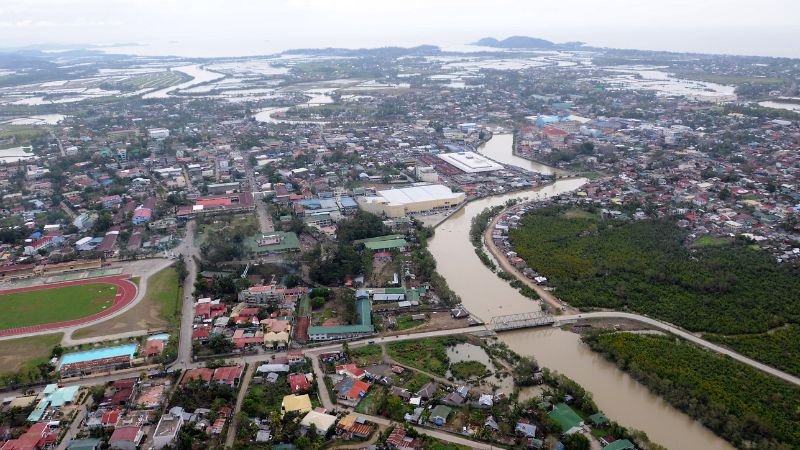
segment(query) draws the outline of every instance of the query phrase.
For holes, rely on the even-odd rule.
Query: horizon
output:
[[[557,42],[581,41],[592,47],[692,53],[800,58],[800,49],[794,43],[800,41],[800,5],[786,0],[766,0],[754,11],[743,1],[708,0],[698,4],[685,0],[643,5],[631,0],[610,0],[601,5],[585,0],[570,0],[556,4],[534,4],[512,0],[500,0],[488,8],[478,0],[446,0],[429,5],[422,1],[364,3],[358,0],[345,0],[332,4],[319,0],[283,0],[266,4],[231,0],[222,9],[213,0],[200,0],[189,3],[181,0],[43,0],[33,3],[23,0],[5,0],[0,7],[0,41],[5,49],[71,46],[146,56],[215,57],[239,57],[272,54],[299,48],[373,48],[389,46],[407,47],[428,44],[446,48],[467,45],[485,37],[505,38],[514,35],[535,37]],[[137,43],[135,46],[103,47],[110,43]]]

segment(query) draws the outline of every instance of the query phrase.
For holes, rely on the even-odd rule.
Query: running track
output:
[[[98,313],[78,319],[0,330],[0,336],[10,336],[52,330],[54,331],[63,328],[77,326],[96,321],[114,313],[130,304],[137,297],[137,288],[135,284],[128,280],[129,275],[118,275],[114,276],[73,281],[0,291],[0,295],[23,292],[52,289],[68,286],[101,283],[112,284],[117,287],[117,293],[112,306]],[[2,297],[0,297],[0,307],[2,307]]]

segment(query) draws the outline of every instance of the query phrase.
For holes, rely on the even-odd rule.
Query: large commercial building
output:
[[[477,173],[495,171],[505,169],[502,165],[474,152],[467,151],[463,152],[441,153],[436,156],[466,173]]]
[[[384,215],[388,217],[401,217],[408,214],[431,211],[444,210],[458,206],[465,200],[465,193],[453,193],[450,188],[442,185],[424,185],[405,188],[378,191],[376,196],[364,197],[359,197],[358,201],[361,209],[379,215]]]

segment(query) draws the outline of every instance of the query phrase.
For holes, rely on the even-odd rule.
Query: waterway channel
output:
[[[590,350],[576,334],[556,328],[541,328],[499,334],[500,338],[519,354],[535,357],[543,366],[562,373],[578,382],[592,393],[597,404],[609,417],[625,426],[645,431],[654,442],[675,450],[689,449],[722,450],[734,449],[731,445],[694,420],[672,407],[612,364]],[[561,179],[538,189],[485,198],[470,203],[440,224],[428,247],[437,261],[437,270],[447,279],[450,287],[460,296],[467,310],[487,322],[495,316],[540,310],[538,302],[529,300],[485,267],[477,257],[469,241],[469,230],[472,218],[488,207],[502,204],[510,198],[544,198],[575,190],[585,183],[586,179]],[[478,151],[498,161],[545,173],[554,173],[552,168],[514,156],[511,151],[511,135],[496,135]]]

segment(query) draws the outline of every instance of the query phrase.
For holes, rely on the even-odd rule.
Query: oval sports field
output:
[[[0,291],[0,310],[4,314],[6,325],[0,329],[0,337],[13,336],[84,325],[109,316],[131,304],[137,295],[137,286],[128,279],[128,275],[113,276],[65,282]],[[69,295],[62,295],[67,291],[81,291],[78,287],[84,286],[88,289],[92,285],[99,285],[95,298],[90,299],[89,303],[96,303],[94,309],[103,308],[99,311],[91,311],[82,317],[59,320],[60,310],[69,317],[74,317],[76,311],[71,302],[77,306],[77,300]],[[29,324],[42,319],[36,317],[36,314],[41,314],[42,308],[47,308],[46,316],[56,319],[43,323]],[[30,293],[31,302],[29,309],[22,301],[26,298],[25,293]],[[13,301],[15,308],[13,313],[9,310],[10,304],[4,304],[4,300]],[[87,308],[87,302],[84,298],[80,305]],[[14,322],[27,325],[13,326]],[[52,291],[52,295],[47,296],[47,291]],[[13,324],[8,328],[8,320]],[[115,287],[116,293],[110,291]],[[83,291],[83,295],[90,295]]]

